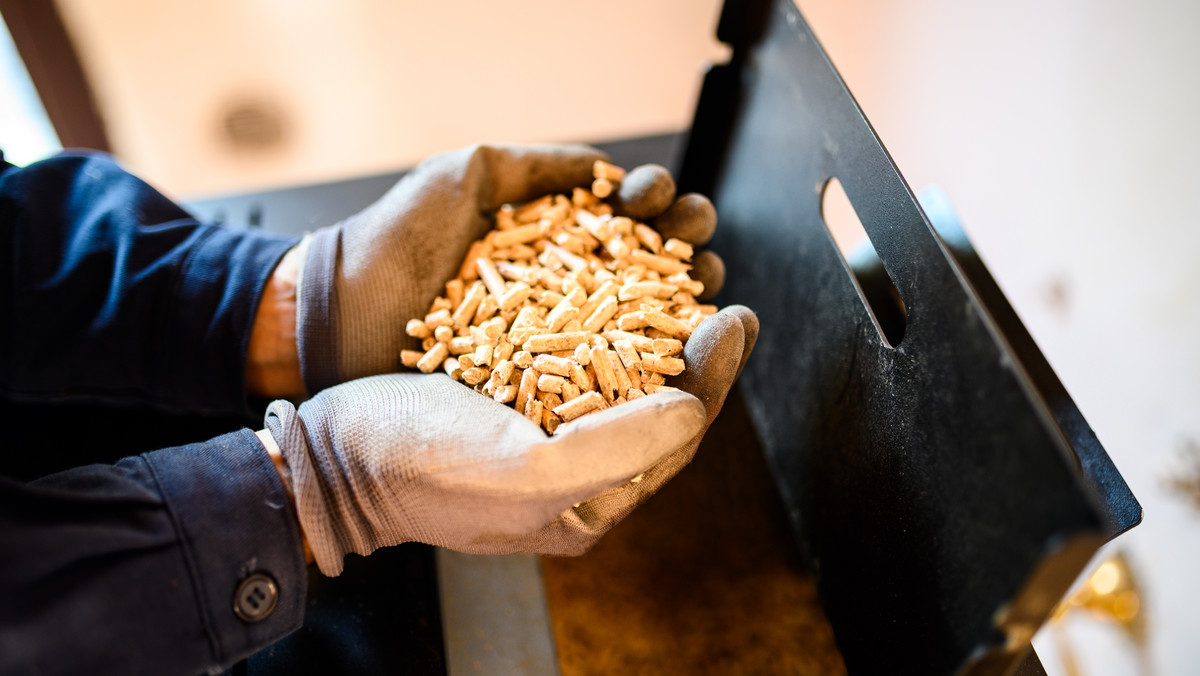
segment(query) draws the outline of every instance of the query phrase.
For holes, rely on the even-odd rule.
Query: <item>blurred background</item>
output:
[[[1200,359],[1194,345],[1200,332],[1200,228],[1196,227],[1200,140],[1194,112],[1200,108],[1200,4],[1169,0],[961,3],[948,0],[799,0],[798,5],[914,191],[937,184],[947,192],[975,246],[1145,508],[1145,521],[1096,557],[1092,592],[1115,585],[1103,562],[1121,556],[1140,605],[1095,614],[1080,607],[1043,629],[1034,642],[1049,674],[1188,674],[1200,672],[1200,643],[1194,640],[1200,583]],[[16,39],[0,35],[0,147],[15,164],[29,162],[65,144],[106,147],[133,171],[179,200],[346,178],[404,168],[437,151],[480,141],[602,141],[684,130],[689,124],[705,63],[723,60],[728,51],[713,38],[720,0],[428,3],[373,0],[177,0],[1,0],[0,11]]]

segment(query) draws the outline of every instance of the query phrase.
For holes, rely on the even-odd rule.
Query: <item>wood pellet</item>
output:
[[[421,350],[402,350],[401,365],[429,374],[438,370],[519,412],[552,434],[579,417],[658,392],[674,389],[665,384],[665,377],[679,375],[687,367],[681,353],[693,330],[718,308],[696,301],[704,285],[689,276],[692,246],[684,241],[663,238],[648,225],[615,215],[605,199],[617,191],[626,171],[605,161],[595,162],[591,189],[576,188],[571,195],[548,195],[520,205],[504,205],[495,215],[495,227],[482,239],[472,243],[456,277],[445,284],[445,294],[435,299],[425,315],[406,322],[405,333],[423,342]]]

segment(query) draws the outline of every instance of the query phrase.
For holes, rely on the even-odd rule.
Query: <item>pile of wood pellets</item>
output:
[[[481,393],[513,407],[553,435],[566,421],[670,388],[664,380],[685,370],[682,349],[694,329],[718,308],[697,302],[704,285],[689,276],[692,245],[677,239],[665,240],[649,225],[615,214],[605,199],[619,189],[625,170],[600,160],[594,164],[592,189],[575,188],[571,196],[552,194],[521,205],[504,205],[495,215],[495,227],[470,246],[457,277],[445,283],[445,294],[435,300],[423,318],[414,318],[406,324],[406,334],[422,340],[422,350],[402,350],[402,364],[429,374],[439,369]]]

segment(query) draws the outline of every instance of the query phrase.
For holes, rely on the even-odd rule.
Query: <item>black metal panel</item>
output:
[[[1083,481],[1105,504],[1105,516],[1110,536],[1114,537],[1140,522],[1143,510],[1090,427],[1009,303],[974,249],[944,193],[935,186],[921,192],[919,201],[924,212],[983,304],[1031,379],[1034,386],[1045,401],[1049,411],[1068,440],[1078,461]]]
[[[1063,389],[976,258],[957,259],[935,231],[791,0],[727,3],[718,34],[733,45],[732,61],[708,73],[681,169],[681,188],[710,194],[722,221],[712,245],[727,260],[728,281],[719,301],[745,303],[759,312],[763,333],[743,376],[744,393],[797,532],[817,574],[824,602],[850,673],[1004,673],[1022,657],[1021,650],[1101,542],[1140,521],[1140,508]],[[869,276],[857,282],[821,219],[821,192],[831,177],[841,181],[906,309],[903,338],[891,346],[885,341],[858,288],[869,288]]]

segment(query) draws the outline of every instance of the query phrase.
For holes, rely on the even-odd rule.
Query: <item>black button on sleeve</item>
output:
[[[247,622],[256,622],[264,619],[272,613],[278,602],[278,588],[274,580],[269,576],[263,573],[255,573],[242,580],[235,593],[234,600],[234,611],[238,617]]]

